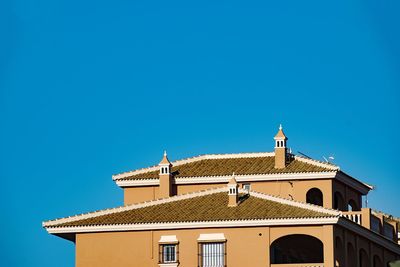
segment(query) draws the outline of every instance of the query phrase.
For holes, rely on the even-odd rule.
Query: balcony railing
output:
[[[362,212],[360,211],[349,211],[347,212],[343,212],[344,217],[345,217],[350,220],[360,225],[362,225]]]
[[[269,266],[274,267],[322,267],[325,265],[322,263],[297,263],[295,264],[272,264]]]

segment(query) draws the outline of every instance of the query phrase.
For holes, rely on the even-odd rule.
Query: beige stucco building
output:
[[[224,267],[262,266],[283,267],[332,267],[336,266],[365,267],[387,266],[391,262],[400,259],[400,247],[398,243],[398,224],[393,217],[362,207],[362,197],[368,194],[372,187],[350,176],[331,163],[317,161],[306,157],[294,155],[287,150],[287,139],[281,127],[274,139],[274,152],[206,155],[170,162],[165,152],[160,163],[155,166],[115,175],[113,179],[124,191],[124,206],[44,222],[43,225],[48,232],[74,242],[76,246],[76,267],[128,266],[133,267],[153,266],[168,267],[179,266]]]

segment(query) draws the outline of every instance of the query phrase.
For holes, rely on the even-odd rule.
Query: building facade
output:
[[[274,139],[274,152],[206,155],[170,162],[165,152],[159,165],[115,175],[113,179],[124,191],[124,206],[44,222],[43,225],[48,232],[74,242],[76,246],[76,267],[127,266],[151,266],[170,267],[174,266],[229,267],[249,266],[296,267],[332,267],[336,266],[359,267],[370,267],[387,266],[400,258],[400,249],[398,237],[398,223],[393,217],[362,206],[362,198],[373,188],[343,172],[335,165],[292,154],[287,147],[287,138],[281,127]]]

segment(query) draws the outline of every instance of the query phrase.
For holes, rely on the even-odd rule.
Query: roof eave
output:
[[[305,225],[316,225],[337,224],[339,217],[334,215],[328,217],[302,218],[267,219],[238,220],[216,221],[177,222],[159,223],[124,224],[104,225],[80,226],[52,227],[44,227],[51,234],[57,235],[71,233],[75,234],[77,233],[100,232],[138,231],[149,230],[183,229],[206,228],[221,228],[244,227],[273,226]]]
[[[366,183],[364,183],[353,177],[347,174],[342,171],[338,171],[335,178],[340,181],[352,187],[358,191],[363,195],[367,195],[370,190],[373,190],[373,186],[370,185]]]
[[[297,180],[320,179],[331,179],[336,177],[337,171],[332,169],[331,171],[315,172],[308,172],[286,173],[262,174],[235,175],[237,182],[267,181],[286,180],[291,180],[295,179]],[[227,183],[232,177],[232,175],[224,175],[220,176],[208,176],[186,177],[179,177],[174,179],[173,184],[200,184],[211,183],[215,184],[222,183]],[[117,185],[123,188],[125,187],[148,186],[154,186],[159,185],[159,178],[152,178],[150,179],[141,179],[123,180],[115,181]]]

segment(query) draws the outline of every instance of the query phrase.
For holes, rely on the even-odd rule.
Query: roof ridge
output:
[[[331,163],[324,162],[314,159],[310,158],[306,158],[298,155],[296,155],[293,157],[297,160],[307,163],[317,166],[331,169],[332,170],[340,170],[340,167]]]
[[[281,197],[250,190],[249,192],[250,196],[254,196],[259,198],[276,202],[297,207],[314,211],[333,215],[337,216],[341,216],[342,212],[339,211],[334,209],[327,208],[320,206],[304,202],[288,199]],[[247,191],[243,189],[239,189],[239,192],[244,193],[242,192],[247,192]]]
[[[247,158],[275,156],[275,152],[244,152],[242,153],[237,153],[215,154],[203,154],[196,156],[191,157],[177,160],[170,163],[174,166],[178,166],[198,161],[206,159],[212,159],[235,158]],[[138,169],[112,175],[112,180],[117,180],[125,178],[131,176],[158,170],[158,165],[154,165],[152,166]]]
[[[152,206],[182,200],[202,196],[209,195],[215,193],[223,192],[228,190],[226,186],[220,187],[205,189],[198,191],[183,194],[174,196],[136,203],[112,208],[104,209],[86,213],[79,214],[71,216],[45,221],[42,224],[43,227],[49,227],[54,226],[58,224],[80,220],[105,215],[121,212]]]

